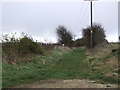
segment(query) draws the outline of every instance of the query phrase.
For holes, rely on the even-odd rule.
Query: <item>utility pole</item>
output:
[[[92,28],[93,19],[93,15],[92,17],[93,9],[92,11],[93,6],[92,8],[93,1],[97,1],[95,0],[83,0],[86,1],[90,1],[90,16],[91,14],[90,20],[91,26]]]
[[[91,11],[91,26],[92,28],[92,23],[93,19],[92,14],[92,0],[90,1]]]
[[[93,48],[93,32],[92,28],[93,24],[93,15],[92,17],[93,12],[92,7],[93,9],[92,5],[92,1],[96,1],[94,0],[83,0],[86,1],[90,1],[90,12],[91,16],[90,19],[91,27],[90,34],[91,32],[90,37],[90,48]]]
[[[91,36],[91,41],[90,39],[91,43],[90,47],[93,48],[93,37],[92,24],[92,18],[93,20],[92,15],[92,0],[90,1],[91,11],[91,32],[90,30]]]

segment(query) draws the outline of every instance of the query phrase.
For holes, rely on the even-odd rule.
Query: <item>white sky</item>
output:
[[[89,2],[84,2],[83,0],[9,0],[10,2],[7,0],[1,0],[0,7],[0,30],[2,30],[1,34],[2,33],[18,32],[16,33],[24,32],[31,35],[32,36],[39,41],[46,42],[57,42],[56,29],[58,26],[59,25],[65,25],[70,31],[76,35],[76,38],[80,38],[81,36],[81,32],[82,28],[86,27],[90,24],[89,15]],[[107,40],[111,42],[112,41],[118,41],[118,0],[99,0],[93,3],[93,21],[99,23],[101,23],[105,29],[105,32],[107,36]],[[18,3],[17,1],[18,1],[20,2]]]
[[[79,2],[84,1],[84,0],[0,0],[0,2]],[[118,2],[120,0],[94,0],[92,1],[103,2]],[[88,1],[90,0],[85,0],[87,1]]]

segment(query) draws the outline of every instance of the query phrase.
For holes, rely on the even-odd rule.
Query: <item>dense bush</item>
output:
[[[103,43],[104,41],[105,43],[105,37],[106,37],[104,29],[100,24],[94,24],[92,27],[92,29],[90,26],[82,30],[84,31],[81,33],[83,33],[83,37],[85,40],[85,45],[90,48],[92,47],[92,48],[99,44]],[[91,37],[92,35],[92,39]],[[92,41],[92,45],[91,43]],[[92,31],[92,32],[91,33],[91,31]]]
[[[33,39],[26,36],[22,38],[21,37],[19,44],[20,47],[19,48],[22,54],[27,54],[31,53],[36,54],[43,54],[43,51],[39,43],[33,41]]]
[[[19,58],[24,57],[28,55],[39,54],[43,54],[43,50],[40,44],[36,42],[33,42],[35,41],[31,38],[33,37],[31,37],[26,34],[27,35],[23,34],[22,33],[22,37],[18,38],[15,38],[15,34],[14,34],[10,37],[7,36],[9,35],[2,35],[2,55],[3,61],[8,62],[6,63],[11,63],[11,65],[14,61],[15,62],[19,60]]]
[[[77,47],[81,46],[85,46],[85,39],[84,38],[80,38],[74,41],[74,46]]]
[[[52,50],[60,45],[57,43],[42,43],[42,47],[46,50]]]

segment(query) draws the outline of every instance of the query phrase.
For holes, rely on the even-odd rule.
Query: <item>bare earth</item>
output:
[[[116,88],[119,86],[112,84],[101,84],[94,82],[96,81],[92,81],[81,79],[83,80],[79,79],[67,80],[56,80],[50,79],[52,80],[41,80],[41,81],[30,84],[23,85],[14,87],[15,88]]]

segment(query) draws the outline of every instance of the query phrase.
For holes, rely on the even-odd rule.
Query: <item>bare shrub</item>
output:
[[[4,61],[11,64],[14,62],[18,61],[20,59],[18,58],[24,57],[30,54],[32,55],[33,54],[44,54],[43,50],[40,44],[36,42],[34,42],[34,40],[26,34],[22,34],[22,37],[20,38],[15,38],[15,34],[14,34],[10,37],[9,38],[7,33],[6,35],[2,35],[2,53],[3,61]]]
[[[63,26],[58,26],[60,27],[56,28],[58,37],[58,43],[63,44],[66,46],[71,46],[72,41],[73,37],[72,33],[69,31]]]

